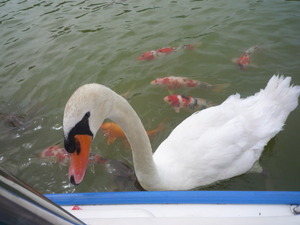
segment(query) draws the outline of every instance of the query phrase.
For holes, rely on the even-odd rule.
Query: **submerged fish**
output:
[[[149,51],[141,55],[136,59],[140,61],[143,60],[147,60],[147,61],[155,59],[160,58],[167,55],[180,51],[186,50],[190,50],[195,48],[199,46],[200,46],[200,44],[196,45],[195,45],[188,44],[177,47],[165,47],[158,49]]]
[[[59,162],[63,162],[68,159],[70,158],[70,156],[68,152],[62,147],[58,146],[60,145],[55,145],[53,146],[48,147],[50,148],[45,149],[41,152],[38,154],[39,158],[50,158],[54,159],[54,160]]]
[[[100,154],[94,153],[89,153],[89,159],[88,164],[100,164],[104,165],[106,170],[113,178],[116,186],[114,191],[122,191],[126,190],[131,191],[143,190],[139,184],[136,177],[133,169],[129,166],[123,162],[118,160],[113,159],[109,159],[103,158]],[[39,159],[52,159],[54,162],[63,163],[70,159],[70,154],[63,148],[58,145],[54,145],[42,151],[39,155]],[[81,209],[73,206],[72,210],[79,210]]]
[[[52,159],[55,161],[59,161],[57,162],[62,163],[64,162],[70,158],[70,154],[64,149],[66,148],[61,147],[58,145],[53,145],[55,146],[50,146],[50,147],[44,150],[40,153],[39,153],[38,157],[42,159],[47,158]],[[92,153],[90,153],[89,158],[89,163],[94,164],[92,163],[96,163],[105,164],[106,160],[98,154]]]
[[[238,64],[238,66],[242,69],[246,69],[246,68],[250,63],[250,56],[256,51],[260,49],[262,49],[258,46],[255,46],[251,47],[242,53],[242,54],[239,58],[235,59],[233,59],[233,62],[237,64]]]
[[[179,95],[171,95],[164,97],[164,101],[174,107],[175,111],[175,112],[179,113],[181,108],[188,108],[194,110],[198,110],[206,108],[213,106],[212,102],[208,101],[204,99],[199,98],[195,98],[187,96]]]
[[[0,119],[3,120],[4,124],[8,127],[17,128],[19,129],[28,127],[29,125],[29,123],[26,115],[21,114],[5,113],[0,113]]]
[[[169,89],[175,89],[187,87],[189,88],[194,87],[198,87],[206,89],[210,89],[215,91],[222,90],[230,85],[226,84],[219,84],[213,85],[206,82],[203,82],[198,80],[194,80],[184,77],[168,76],[170,77],[164,77],[158,78],[152,81],[151,84],[152,85],[164,86],[168,88]]]
[[[127,139],[124,132],[123,131],[119,125],[113,122],[106,122],[102,124],[100,128],[104,133],[104,134],[107,138],[107,143],[108,145],[113,143],[117,138],[121,139],[127,143]],[[155,135],[163,129],[164,125],[163,123],[160,123],[157,128],[149,131],[147,131],[148,136],[150,137]]]

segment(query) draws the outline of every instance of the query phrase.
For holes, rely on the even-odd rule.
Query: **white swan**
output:
[[[186,119],[174,129],[167,139],[163,141],[153,155],[150,143],[146,132],[138,116],[126,100],[108,88],[99,84],[88,84],[81,87],[73,94],[67,103],[64,112],[63,125],[66,150],[72,154],[69,170],[69,178],[71,183],[78,184],[82,181],[85,173],[91,143],[104,119],[109,118],[118,123],[124,131],[132,148],[134,168],[138,179],[143,188],[147,190],[186,190],[213,183],[217,181],[233,177],[244,173],[250,169],[259,158],[265,145],[281,130],[290,112],[297,107],[300,90],[300,86],[290,86],[291,77],[286,78],[273,75],[265,89],[253,95],[242,100],[238,94],[231,96],[220,105],[197,112]]]

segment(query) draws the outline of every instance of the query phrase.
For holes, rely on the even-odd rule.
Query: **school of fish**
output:
[[[228,87],[230,84],[211,84],[199,80],[195,80],[179,76],[167,76],[157,78],[149,83],[153,86],[160,86],[165,87],[170,90],[185,88],[193,88],[197,87],[214,91],[220,91]],[[172,94],[174,95],[169,95],[163,98],[164,101],[175,109],[175,112],[179,113],[181,108],[187,108],[193,110],[200,110],[214,105],[212,102],[205,99],[192,97],[178,94]],[[201,43],[196,44],[187,44],[176,47],[164,47],[146,52],[141,55],[137,58],[138,62],[144,60],[148,61],[156,59],[178,52],[186,50],[191,50],[199,47]],[[105,137],[107,137],[107,144],[109,145],[113,143],[118,139],[123,140],[125,144],[128,144],[125,134],[118,124],[111,122],[107,122],[102,124],[100,128],[103,132]],[[68,160],[70,156],[65,149],[57,145],[54,145],[44,150],[39,154],[39,158],[51,158],[61,162]],[[233,60],[241,69],[245,69],[250,63],[250,58],[252,54],[261,48],[258,46],[253,46],[243,52],[239,58]],[[95,163],[97,162],[103,164],[107,161],[98,154],[91,154],[89,160],[90,163]],[[146,132],[150,138],[160,132],[163,128],[165,124],[161,123],[157,128]]]
[[[229,86],[229,84],[211,84],[198,80],[190,79],[186,77],[174,76],[168,76],[166,77],[161,77],[157,78],[149,83],[153,86],[162,86],[167,88],[171,94],[170,90],[178,89],[183,88],[193,88],[197,87],[210,90],[217,92],[223,90]],[[213,106],[212,102],[206,100],[206,99],[190,97],[188,96],[178,94],[176,95],[170,95],[165,97],[164,101],[174,107],[175,112],[180,112],[180,108],[188,108],[194,110],[201,110],[201,109]],[[136,59],[140,61],[145,60],[147,61],[157,59],[174,53],[180,51],[188,49],[189,50],[193,49],[201,45],[201,44],[196,45],[189,44],[176,47],[165,47],[158,49],[149,51],[141,55]],[[240,57],[236,59],[233,59],[233,62],[237,64],[242,70],[246,69],[250,63],[250,59],[254,52],[262,48],[258,46],[253,46],[248,49],[244,51]],[[111,138],[108,138],[108,143],[112,143],[116,137],[112,136]]]

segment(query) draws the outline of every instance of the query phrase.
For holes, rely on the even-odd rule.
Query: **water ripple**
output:
[[[100,31],[103,29],[104,29],[104,27],[100,27],[95,29],[90,29],[78,30],[78,32],[85,33],[95,32]]]
[[[230,88],[223,93],[217,94],[184,90],[184,93],[211,99],[219,104],[230,94],[240,92],[245,95],[261,88],[270,75],[279,71],[291,76],[299,72],[299,1],[249,1],[245,0],[233,2],[229,1],[192,0],[186,1],[173,0],[169,1],[133,1],[109,0],[105,1],[89,0],[74,1],[60,0],[54,2],[33,0],[29,1],[1,1],[0,6],[0,37],[2,41],[0,45],[0,67],[1,103],[13,103],[9,111],[14,112],[20,109],[28,114],[32,125],[21,130],[1,129],[1,159],[1,163],[16,174],[35,184],[38,189],[44,192],[63,192],[113,190],[112,182],[105,172],[104,168],[95,166],[94,170],[103,177],[104,182],[95,181],[95,175],[89,170],[85,182],[79,187],[75,188],[69,185],[67,177],[67,167],[53,163],[46,163],[34,160],[38,152],[56,143],[62,143],[62,117],[65,103],[73,91],[82,84],[90,82],[104,83],[121,94],[131,90],[128,99],[140,116],[146,127],[151,127],[167,118],[171,120],[167,130],[159,139],[153,142],[156,147],[172,128],[191,113],[176,114],[162,102],[162,97],[168,93],[163,89],[153,89],[148,83],[159,76],[170,74],[190,77],[213,83],[231,83]],[[149,50],[169,46],[176,46],[201,42],[204,44],[197,49],[173,55],[157,61],[141,62],[136,61],[137,56]],[[282,146],[290,151],[286,154],[288,165],[281,165],[293,171],[300,170],[293,153],[300,144],[298,140],[286,141],[295,134],[299,133],[299,129],[287,127],[274,147],[280,153]],[[252,45],[271,42],[271,47],[254,56],[253,61],[258,65],[241,72],[230,60]],[[101,140],[93,145],[96,151],[101,143],[101,153],[111,158],[124,157],[131,163],[130,151],[122,151],[120,146],[106,146]],[[238,177],[232,185],[218,186],[226,189],[244,187],[246,183]],[[277,185],[289,188],[300,189],[299,184],[282,184],[283,175],[278,175]],[[300,120],[297,112],[290,120],[292,124]],[[280,168],[270,166],[274,173],[280,174]],[[294,76],[294,82],[300,85],[300,77]],[[298,180],[297,175],[289,175],[291,179]],[[24,171],[20,170],[20,165],[24,165]],[[280,161],[276,156],[274,160]]]
[[[18,11],[27,11],[36,7],[38,7],[42,5],[42,4],[46,2],[44,1],[41,2],[36,4],[35,4],[26,8],[21,9]],[[22,3],[27,3],[25,1]]]
[[[54,9],[49,11],[42,14],[40,15],[43,16],[57,12],[61,9],[58,8],[56,9]]]

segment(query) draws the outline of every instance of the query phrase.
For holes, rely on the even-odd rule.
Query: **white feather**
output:
[[[186,119],[174,129],[170,135],[158,148],[154,155],[154,159],[159,171],[162,171],[165,182],[179,189],[184,185],[184,189],[190,189],[194,187],[210,184],[214,182],[236,176],[248,171],[259,158],[265,146],[271,138],[275,136],[282,128],[290,112],[296,108],[300,91],[300,86],[290,87],[290,78],[285,78],[277,76],[273,76],[264,90],[262,90],[254,95],[243,99],[237,94],[230,97],[220,105],[203,110],[194,114]]]
[[[91,114],[89,124],[94,137],[101,123],[106,118],[110,118],[116,121],[123,129],[132,148],[135,171],[141,185],[147,190],[186,190],[209,184],[239,175],[249,170],[260,157],[264,147],[282,128],[290,112],[297,107],[300,90],[300,86],[290,86],[291,77],[274,76],[270,80],[265,88],[254,95],[243,99],[237,94],[231,96],[220,105],[209,108],[193,114],[176,127],[165,141],[164,140],[153,155],[149,140],[143,125],[135,112],[123,98],[104,86],[93,84],[84,86],[74,93],[67,104],[64,117],[64,127],[65,137],[68,137],[68,132],[88,110]]]

